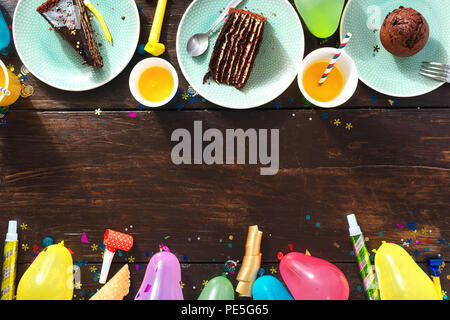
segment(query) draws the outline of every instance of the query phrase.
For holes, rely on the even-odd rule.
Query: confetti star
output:
[[[99,108],[97,109],[95,109],[95,115],[100,116],[102,112],[103,111]]]
[[[131,256],[127,259],[129,263],[133,263],[135,260],[136,259],[132,256]]]
[[[424,235],[428,233],[428,229],[426,228],[422,228],[421,231],[422,234]]]
[[[273,274],[277,273],[277,269],[276,268],[272,266],[271,269],[269,269],[272,274]]]
[[[95,266],[91,266],[90,268],[90,272],[96,272],[97,271],[97,267]]]
[[[202,282],[202,286],[206,286],[208,282],[208,280],[203,280]]]
[[[81,282],[76,282],[74,286],[75,289],[80,290],[82,286]]]
[[[340,126],[341,122],[340,119],[334,119],[334,122],[333,122],[335,126],[338,126],[336,127]]]
[[[198,101],[198,98],[195,96],[190,96],[189,99],[189,103],[194,104]]]
[[[354,126],[350,123],[347,123],[346,125],[346,129],[350,131],[353,127]]]
[[[92,251],[97,251],[98,249],[98,245],[96,244],[92,244],[91,247]]]
[[[188,100],[189,96],[187,93],[183,93],[182,95],[182,99],[184,100]]]
[[[374,48],[374,52],[378,53],[380,51],[380,47],[377,45],[372,48]]]
[[[20,226],[22,230],[28,230],[28,225],[24,223],[23,222]]]
[[[27,251],[29,248],[28,244],[23,244],[22,246],[22,250]]]
[[[180,285],[182,289],[183,289],[185,285],[186,284],[181,281],[180,282]]]

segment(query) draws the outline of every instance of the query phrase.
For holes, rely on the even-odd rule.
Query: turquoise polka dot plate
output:
[[[450,10],[450,1],[431,0],[350,0],[344,11],[341,26],[341,39],[348,31],[354,35],[345,50],[353,59],[357,66],[361,81],[373,89],[389,96],[402,97],[409,97],[422,95],[430,92],[440,87],[443,83],[425,77],[419,74],[422,61],[431,61],[445,63],[449,63],[450,47],[450,25],[448,21],[448,14]],[[385,50],[381,43],[379,31],[384,20],[388,13],[400,7],[398,6],[410,7],[421,13],[427,21],[430,27],[430,38],[425,48],[417,54],[411,57],[405,58],[396,57]]]
[[[92,2],[102,15],[107,24],[113,39],[113,46],[107,41],[98,20],[94,17],[91,22],[97,43],[102,46],[100,51],[104,62],[104,67],[99,69],[86,65],[82,65],[83,60],[73,48],[58,34],[54,30],[50,30],[50,24],[35,10],[45,0],[19,0],[15,12],[13,22],[13,34],[17,51],[22,61],[32,74],[45,83],[56,88],[69,91],[84,91],[100,87],[115,78],[128,64],[135,53],[138,42],[140,30],[140,22],[137,8],[134,0],[96,0]]]
[[[238,8],[260,13],[269,19],[265,29],[262,46],[249,79],[245,87],[239,90],[231,86],[216,83],[210,79],[205,85],[203,79],[208,70],[209,59],[212,53],[214,45],[220,31],[219,27],[213,35],[208,51],[200,57],[191,57],[186,51],[186,46],[189,38],[196,33],[206,32],[212,25],[228,4],[230,0],[194,0],[182,17],[177,36],[177,51],[178,61],[184,76],[192,87],[204,98],[220,106],[236,109],[245,109],[257,107],[270,102],[283,93],[295,79],[304,53],[304,36],[302,26],[298,14],[287,0],[246,0]]]

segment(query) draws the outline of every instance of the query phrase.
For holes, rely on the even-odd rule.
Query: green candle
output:
[[[333,35],[336,31],[339,25],[341,16],[343,9],[345,0],[295,0],[296,7],[311,33],[318,38],[327,38]]]

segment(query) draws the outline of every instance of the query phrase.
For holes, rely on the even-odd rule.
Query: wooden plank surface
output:
[[[391,107],[386,96],[376,93],[361,83],[355,96],[342,108],[324,111],[306,106],[295,84],[276,101],[283,105],[278,111],[273,102],[258,110],[240,112],[225,110],[203,101],[183,101],[180,95],[167,107],[153,111],[137,111],[137,104],[128,92],[127,81],[132,66],[144,57],[136,55],[126,70],[116,79],[102,88],[81,95],[56,90],[28,76],[37,93],[29,99],[19,100],[0,127],[0,230],[6,230],[8,219],[17,219],[24,229],[18,230],[21,241],[19,277],[37,252],[43,249],[42,239],[50,235],[57,241],[63,240],[74,253],[74,260],[81,264],[83,292],[76,290],[76,299],[86,298],[99,287],[89,267],[100,269],[101,251],[96,246],[100,245],[106,227],[127,232],[135,237],[135,245],[131,252],[116,256],[112,272],[118,270],[123,263],[130,263],[133,291],[127,298],[133,298],[142,278],[149,258],[163,241],[181,260],[185,298],[198,298],[202,282],[222,273],[225,260],[242,260],[248,226],[257,223],[264,234],[262,246],[263,266],[267,273],[273,267],[277,269],[277,251],[289,252],[289,244],[297,251],[309,250],[313,255],[334,262],[345,274],[350,283],[351,299],[364,299],[347,229],[346,214],[354,211],[368,240],[368,249],[376,249],[382,241],[411,242],[406,248],[426,271],[425,258],[440,256],[448,263],[450,231],[448,215],[449,183],[449,90],[447,85],[425,96],[399,100],[397,105]],[[260,165],[176,166],[171,162],[170,153],[175,143],[170,141],[171,132],[180,127],[193,132],[193,121],[202,121],[204,129],[217,128],[223,132],[228,128],[280,129],[280,172],[272,177],[259,176]],[[178,24],[189,1],[169,1],[162,38],[169,50],[163,57],[176,65],[175,37]],[[141,9],[142,43],[148,35],[155,7],[155,1],[136,0]],[[323,45],[306,31],[307,52],[322,46],[336,45],[336,36]],[[0,1],[10,23],[17,1]],[[13,49],[3,61],[20,69],[21,63]],[[449,289],[448,272],[445,268],[442,280],[443,290]],[[180,91],[184,92],[188,85],[180,73]],[[89,244],[79,242],[83,231],[88,236]],[[104,110],[100,117],[94,114],[95,107]],[[406,225],[415,222],[416,233]],[[136,119],[130,117],[129,110],[136,111]],[[178,103],[183,103],[184,109],[179,111]]]
[[[136,110],[138,106],[128,89],[128,78],[132,68],[141,60],[150,55],[142,56],[137,53],[128,66],[116,79],[99,89],[84,93],[81,100],[78,93],[65,92],[50,87],[37,80],[31,74],[29,83],[35,87],[35,94],[32,99],[21,100],[13,107],[18,110],[93,110],[99,107],[103,110]],[[182,75],[176,56],[176,35],[178,26],[182,16],[191,1],[169,1],[161,40],[167,46],[167,51],[162,57],[172,63],[176,68],[180,77],[180,90],[184,92],[188,89],[188,84]],[[405,107],[430,106],[439,107],[446,106],[450,100],[450,92],[447,85],[427,95],[419,97],[399,99],[394,108]],[[355,95],[344,107],[376,107],[389,108],[390,97],[380,94],[361,83]],[[296,108],[305,106],[298,85],[294,82],[288,90],[279,98],[263,107],[274,110],[276,102],[282,103],[283,108]],[[135,0],[140,9],[141,25],[141,43],[146,43],[150,30],[155,8],[155,1]],[[323,41],[312,36],[304,25],[306,46],[305,55],[319,47],[336,46],[339,39],[337,34],[330,38],[328,42],[322,43]],[[219,107],[205,101],[187,102],[182,100],[181,95],[178,95],[175,101],[163,109],[176,110],[179,103],[183,103],[185,109],[215,109]],[[18,0],[0,0],[0,5],[6,10],[8,23],[12,23],[12,16]],[[22,64],[13,49],[7,61],[19,70]]]

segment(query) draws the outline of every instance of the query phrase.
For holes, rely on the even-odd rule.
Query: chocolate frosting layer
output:
[[[267,19],[260,15],[248,11],[236,9],[230,9],[227,19],[220,33],[215,45],[211,58],[208,72],[205,76],[204,81],[206,81],[211,75],[217,83],[222,83],[235,86],[237,88],[243,88],[249,77],[255,60],[261,46],[264,29]]]
[[[84,61],[89,64],[96,67],[103,67],[103,62],[96,43],[86,8],[82,0],[48,0],[36,9],[62,37],[82,56]]]

